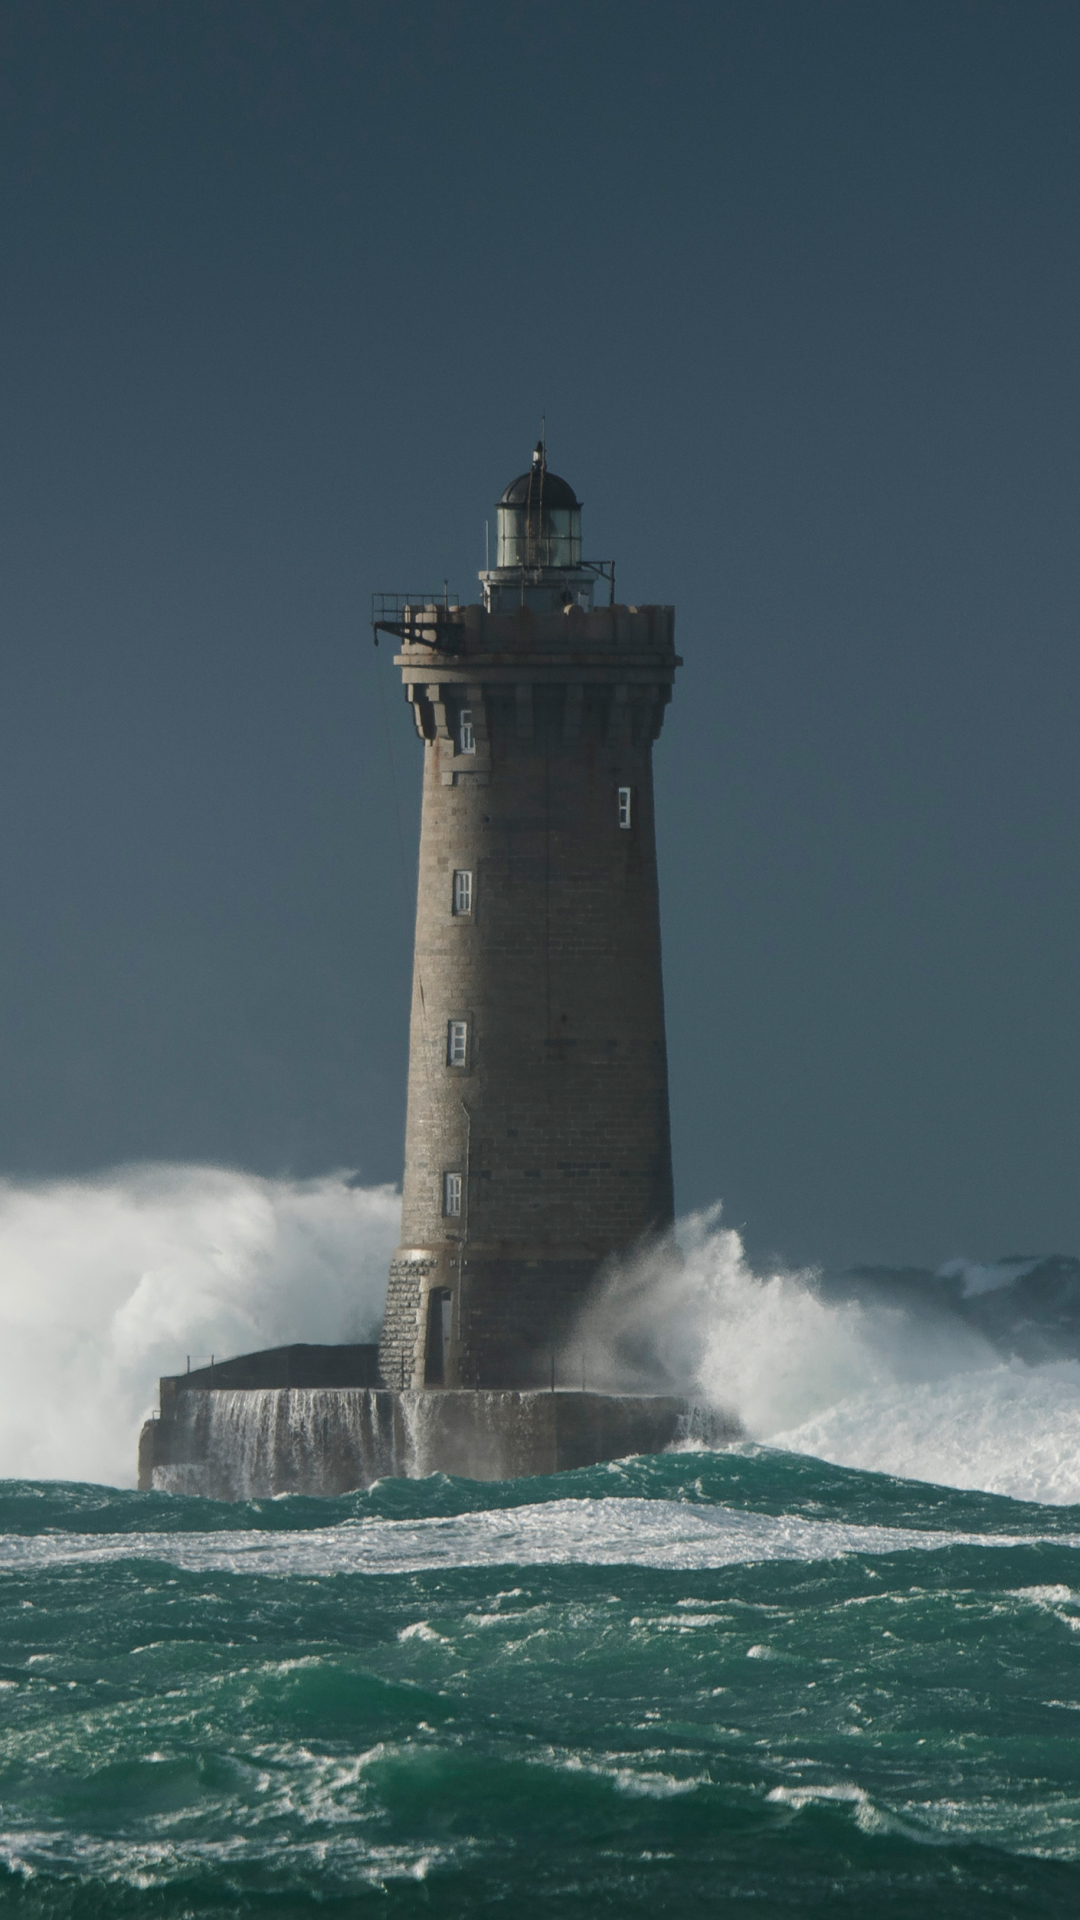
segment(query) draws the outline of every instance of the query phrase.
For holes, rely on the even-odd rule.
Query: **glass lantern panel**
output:
[[[497,545],[496,566],[515,567],[523,565],[539,565],[565,569],[576,567],[580,563],[581,551],[580,511],[576,509],[548,509],[541,517],[537,550],[530,551],[528,517],[526,509],[500,506],[497,511]]]
[[[500,506],[497,511],[497,547],[496,564],[499,568],[518,566],[525,562],[526,514],[514,508]]]

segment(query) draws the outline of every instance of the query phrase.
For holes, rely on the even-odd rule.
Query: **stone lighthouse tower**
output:
[[[411,1025],[402,1240],[392,1262],[380,1360],[388,1387],[518,1388],[549,1385],[601,1262],[671,1227],[673,1203],[651,756],[677,669],[671,607],[615,605],[613,566],[582,560],[580,504],[568,483],[549,471],[541,443],[527,472],[508,486],[497,506],[497,564],[481,575],[481,601],[461,608],[447,596],[381,596],[375,630],[390,631],[425,758]]]
[[[667,1234],[673,1209],[651,754],[677,670],[671,607],[616,605],[613,565],[582,557],[581,507],[569,483],[548,471],[544,443],[498,501],[496,565],[482,573],[480,601],[463,607],[447,594],[376,595],[372,624],[400,642],[397,658],[424,755],[401,1246],[392,1258],[381,1347],[296,1345],[244,1355],[161,1380],[161,1414],[140,1435],[140,1484],[220,1497],[338,1493],[390,1475],[447,1472],[485,1479],[549,1473],[664,1447],[689,1432],[714,1446],[741,1433],[737,1421],[658,1380],[649,1391],[613,1392],[582,1373],[574,1328],[605,1260]]]

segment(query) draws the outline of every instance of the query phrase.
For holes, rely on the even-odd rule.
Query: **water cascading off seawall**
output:
[[[196,1389],[177,1393],[167,1417],[146,1423],[140,1449],[140,1487],[228,1500],[271,1497],[287,1493],[326,1496],[364,1488],[385,1477],[421,1477],[436,1471],[485,1481],[552,1473],[636,1453],[655,1453],[681,1441],[693,1440],[715,1445],[738,1437],[736,1422],[677,1397],[518,1390],[391,1391],[377,1388],[288,1388]]]
[[[361,1388],[272,1388],[251,1390],[197,1391],[180,1394],[174,1419],[152,1423],[149,1429],[157,1443],[148,1479],[159,1490],[228,1499],[258,1498],[293,1492],[325,1496],[346,1491],[395,1472],[394,1421],[388,1395]]]

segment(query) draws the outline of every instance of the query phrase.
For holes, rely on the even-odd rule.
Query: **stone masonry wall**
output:
[[[401,1250],[393,1263],[382,1349],[383,1376],[391,1386],[420,1385],[427,1290],[435,1286],[451,1293],[453,1318],[446,1385],[511,1386],[541,1383],[603,1257],[669,1227],[673,1206],[651,758],[675,668],[669,609],[614,609],[595,614],[494,617],[470,607],[463,614],[460,653],[406,646],[400,658],[425,755]],[[464,1202],[459,1219],[443,1215],[445,1173],[461,1174]],[[460,868],[472,873],[472,912],[453,912],[453,875]],[[449,1022],[467,1026],[466,1061],[449,1063]],[[476,752],[459,751],[461,708],[471,712]],[[631,826],[619,827],[618,788],[631,789]]]

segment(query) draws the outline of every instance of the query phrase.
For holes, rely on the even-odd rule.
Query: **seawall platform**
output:
[[[223,1499],[262,1498],[280,1494],[337,1495],[388,1477],[418,1477],[437,1472],[484,1481],[550,1474],[635,1454],[658,1452],[682,1440],[720,1446],[742,1436],[737,1420],[680,1396],[563,1390],[429,1389],[403,1391],[341,1381],[341,1373],[371,1374],[365,1349],[331,1350],[334,1384],[295,1384],[280,1375],[327,1377],[319,1364],[319,1348],[274,1350],[213,1368],[161,1379],[161,1414],[144,1425],[139,1444],[139,1487]]]

